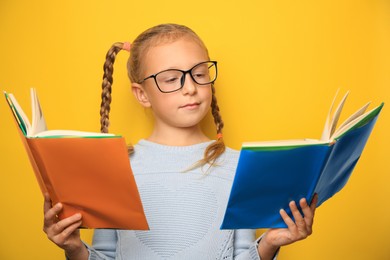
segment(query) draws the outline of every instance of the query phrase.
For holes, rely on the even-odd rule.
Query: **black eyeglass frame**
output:
[[[174,69],[169,69],[161,71],[155,74],[149,76],[145,78],[140,82],[137,84],[141,84],[148,79],[153,78],[159,91],[163,93],[171,93],[179,90],[183,88],[185,82],[186,74],[189,74],[191,78],[196,84],[201,85],[205,85],[212,84],[216,81],[218,73],[217,62],[218,61],[205,61],[199,63],[195,65],[190,69],[185,71],[184,70]],[[167,71],[178,71],[183,73],[182,77],[180,79],[181,87],[177,89],[169,91],[163,91],[159,86],[156,77],[160,74]],[[192,74],[191,71],[198,66],[205,63],[210,63],[214,64],[209,67],[210,68],[211,66],[215,66],[215,77],[211,82],[205,83],[198,83]]]

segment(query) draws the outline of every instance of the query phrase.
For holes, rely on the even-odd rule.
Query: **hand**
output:
[[[44,225],[43,230],[47,235],[47,237],[59,247],[65,250],[65,254],[72,259],[88,259],[88,252],[81,240],[80,235],[78,228],[82,223],[82,217],[79,213],[69,217],[62,220],[58,220],[57,216],[61,211],[63,207],[61,203],[58,203],[52,207],[51,199],[47,193],[43,196],[45,197],[44,204]]]
[[[318,196],[319,195],[315,194],[309,207],[305,198],[301,199],[299,203],[303,213],[303,217],[294,201],[291,201],[289,204],[291,211],[295,221],[287,214],[285,210],[281,209],[280,214],[284,221],[287,226],[287,228],[270,229],[265,233],[258,246],[258,250],[262,259],[272,258],[278,248],[282,246],[287,245],[306,238],[312,234],[312,228],[314,220],[314,216],[317,202],[318,202]]]

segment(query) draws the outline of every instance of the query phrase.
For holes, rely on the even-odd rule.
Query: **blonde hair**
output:
[[[209,58],[208,51],[205,45],[198,35],[192,30],[186,26],[175,24],[162,24],[151,28],[140,34],[131,45],[130,56],[127,63],[128,76],[131,82],[139,83],[142,79],[143,58],[151,47],[167,43],[173,42],[183,37],[189,37],[199,44],[205,51]],[[100,114],[101,132],[108,134],[110,105],[112,100],[111,96],[113,80],[113,67],[116,56],[124,47],[124,43],[116,42],[111,46],[106,55],[106,60],[103,67],[104,71],[102,86],[101,103]],[[213,142],[206,148],[203,159],[196,163],[194,167],[203,166],[206,164],[213,165],[218,157],[225,151],[225,145],[222,136],[222,130],[224,126],[215,94],[215,89],[214,84],[211,84],[212,93],[211,112],[213,116],[217,134],[217,140]],[[129,154],[134,151],[133,146],[129,145]]]

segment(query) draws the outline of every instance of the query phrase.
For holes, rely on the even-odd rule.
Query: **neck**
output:
[[[172,146],[187,146],[209,141],[210,140],[201,130],[199,126],[189,128],[179,128],[169,129],[169,131],[163,131],[157,128],[154,129],[152,133],[146,140],[160,144]]]

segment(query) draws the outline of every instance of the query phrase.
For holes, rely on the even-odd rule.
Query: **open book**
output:
[[[105,137],[114,136],[114,134],[102,133],[89,132],[70,130],[47,130],[47,125],[40,104],[35,88],[30,89],[31,100],[32,118],[31,123],[21,107],[12,93],[8,93],[4,91],[5,97],[21,130],[26,137],[48,137],[70,136],[99,137],[97,136]]]
[[[362,152],[384,103],[366,112],[369,102],[344,121],[340,126],[336,127],[343,107],[347,97],[348,93],[341,100],[333,114],[333,108],[337,94],[332,103],[324,128],[321,139],[304,139],[257,142],[247,142],[242,145],[240,156],[224,219],[221,228],[226,229],[255,228],[268,228],[287,227],[280,216],[279,211],[282,207],[291,214],[288,204],[293,200],[297,202],[302,198],[306,198],[309,203],[316,192],[319,197],[317,207],[343,188],[347,182]]]
[[[63,205],[63,210],[58,218],[62,219],[77,213],[82,213],[82,226],[86,228],[111,228],[145,230],[148,226],[138,191],[130,165],[126,144],[124,138],[118,135],[68,130],[48,130],[38,98],[35,90],[31,88],[32,119],[31,123],[14,96],[10,93],[4,92],[8,104],[16,122],[18,131],[27,153],[42,193],[48,193],[54,205],[60,201]]]

